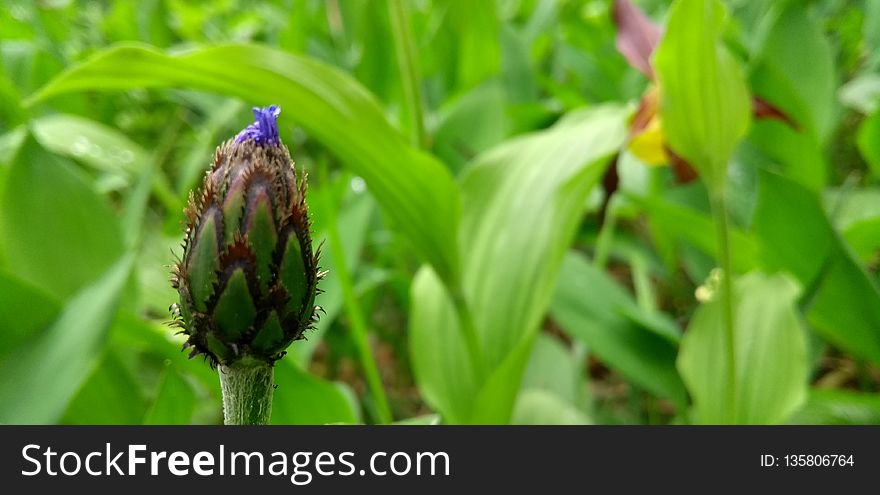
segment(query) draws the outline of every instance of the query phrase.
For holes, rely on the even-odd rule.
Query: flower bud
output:
[[[191,195],[186,210],[186,225],[182,259],[173,267],[172,284],[180,295],[179,303],[171,306],[174,322],[188,337],[183,349],[192,347],[190,358],[203,353],[213,365],[274,363],[294,340],[302,339],[304,331],[316,321],[317,282],[322,276],[317,267],[319,252],[313,252],[306,201],[306,174],[297,175],[287,148],[280,142],[277,124],[280,107],[253,108],[256,121],[216,149],[211,170],[207,172],[200,192]]]

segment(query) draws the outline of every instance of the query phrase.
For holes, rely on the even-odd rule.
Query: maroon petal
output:
[[[613,8],[613,19],[618,29],[615,45],[618,50],[627,60],[631,65],[653,80],[653,71],[651,65],[650,58],[660,39],[661,35],[661,28],[654,24],[635,6],[628,0],[615,0]]]
[[[794,130],[800,132],[800,127],[791,117],[774,105],[758,97],[752,97],[753,115],[756,119],[775,119],[785,123]]]

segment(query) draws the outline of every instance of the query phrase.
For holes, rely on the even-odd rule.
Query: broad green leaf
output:
[[[0,202],[0,244],[10,271],[23,280],[59,299],[65,299],[86,284],[94,281],[123,255],[123,242],[117,219],[105,201],[96,193],[78,170],[63,159],[45,152],[33,139],[27,139],[6,179],[5,191]]]
[[[627,315],[644,313],[626,291],[604,273],[579,255],[571,253],[565,259],[551,308],[551,314],[569,335],[585,343],[588,349],[611,368],[617,370],[627,378],[655,394],[668,398],[679,404],[686,403],[686,391],[675,367],[678,341],[665,327],[673,324],[655,315],[646,315],[638,319],[646,323],[641,324]],[[662,327],[653,331],[649,325]]]
[[[540,389],[552,392],[561,398],[575,405],[582,405],[585,401],[585,389],[583,363],[576,359],[572,352],[568,349],[558,340],[546,334],[540,333],[537,337],[523,376],[522,389]],[[565,276],[564,268],[559,281]]]
[[[143,424],[158,425],[187,425],[191,423],[196,401],[195,393],[190,385],[173,364],[168,364],[162,374],[156,396],[143,418]]]
[[[852,249],[857,258],[868,264],[880,255],[880,188],[843,188],[827,191],[823,198],[824,206],[836,229],[843,234],[843,239]]]
[[[445,423],[452,424],[464,423],[469,419],[471,404],[479,385],[470,364],[461,332],[457,313],[440,279],[430,267],[424,266],[415,275],[411,288],[411,304],[409,317],[410,339],[409,345],[414,374],[420,391],[426,402],[441,412]]]
[[[147,152],[120,132],[95,121],[74,115],[54,114],[35,120],[32,124],[34,136],[44,148],[54,153],[76,159],[98,170],[120,173],[126,177],[144,164],[147,158]]]
[[[735,146],[748,128],[751,110],[749,93],[738,63],[721,42],[722,27],[726,16],[723,4],[718,0],[679,0],[672,6],[664,35],[655,53],[654,65],[661,92],[661,112],[664,130],[671,148],[696,168],[704,178],[710,190],[719,191],[723,188],[728,162]]]
[[[551,299],[559,269],[591,189],[604,172],[610,156],[617,151],[625,136],[626,108],[604,106],[573,113],[551,129],[509,141],[478,157],[464,172],[461,179],[465,215],[461,225],[462,290],[473,318],[486,372],[484,384],[470,367],[456,310],[436,275],[423,268],[413,282],[410,321],[411,352],[418,382],[427,400],[451,423],[469,421],[494,422],[508,419],[529,350],[523,346],[531,341]],[[480,408],[492,405],[491,411]]]
[[[828,178],[828,166],[823,156],[824,152],[816,138],[793,129],[789,125],[774,119],[763,119],[755,121],[749,133],[748,139],[743,142],[737,152],[737,158],[744,159],[747,163],[779,173],[802,184],[813,191],[819,191],[826,185]]]
[[[807,314],[807,320],[816,331],[820,335],[831,343],[856,356],[863,357],[880,364],[880,290],[876,280],[867,274],[852,257],[848,249],[838,243],[829,255],[826,273],[817,291]]]
[[[523,425],[585,425],[593,423],[586,414],[553,392],[539,389],[525,389],[519,396],[512,417],[512,424]]]
[[[625,121],[629,113],[627,109],[611,105],[571,113],[551,129],[507,142],[478,157],[462,175],[461,184],[465,215],[461,225],[461,254],[465,297],[472,311],[489,366],[494,367],[527,335],[536,329],[550,302],[563,258],[571,242],[588,194],[602,176],[612,155],[617,152],[625,137]]]
[[[834,243],[831,227],[817,198],[807,190],[792,183],[775,174],[763,173],[760,178],[759,187],[759,199],[753,226],[761,242],[761,254],[764,266],[771,270],[786,270],[797,278],[804,287],[809,287],[820,273],[823,263],[828,257]]]
[[[517,397],[511,417],[511,424],[590,424],[587,414],[581,409],[586,405],[585,394],[584,367],[583,362],[575,357],[559,340],[542,333],[538,334],[523,376],[522,388]]]
[[[760,180],[759,201],[755,216],[755,230],[761,242],[764,267],[786,270],[797,278],[808,296],[807,319],[816,332],[828,341],[857,356],[880,362],[880,288],[853,258],[848,246],[841,242],[824,213],[818,198],[798,184],[773,174],[763,173]]]
[[[3,322],[2,329],[2,338],[0,338],[0,362],[21,344],[48,326],[54,319],[58,313],[60,306],[58,302],[43,292],[25,283],[6,273],[0,273],[0,322]]]
[[[506,424],[510,422],[520,388],[523,373],[531,352],[535,338],[537,334],[533,333],[520,341],[518,344],[492,372],[474,398],[471,406],[472,411],[468,421],[477,424]]]
[[[102,359],[76,393],[61,420],[64,424],[89,424],[114,425],[139,424],[146,408],[146,403],[141,395],[140,386],[131,372],[110,348],[105,354]]]
[[[358,423],[360,418],[352,403],[340,385],[325,381],[301,369],[290,360],[280,360],[275,367],[275,381],[277,385],[273,400],[271,424],[317,424],[340,423]]]
[[[857,425],[880,424],[880,397],[875,393],[865,393],[846,390],[826,389],[816,389],[811,391],[806,404],[789,419],[789,424],[818,425]]]
[[[721,324],[722,301],[716,299],[701,306],[695,313],[682,340],[678,363],[680,373],[694,400],[693,421],[702,424],[776,424],[784,422],[807,398],[808,363],[806,334],[795,307],[799,287],[791,279],[781,275],[767,275],[757,272],[751,272],[734,282],[734,337],[736,361],[736,401],[731,405],[726,392],[728,380],[727,368],[724,364],[729,352],[727,337]]]
[[[772,103],[801,126],[811,135],[824,142],[834,125],[833,110],[835,82],[835,71],[832,51],[820,27],[810,18],[804,5],[791,2],[769,13],[769,29],[761,40],[752,61],[754,67],[750,78],[753,90]]]
[[[90,370],[101,350],[115,311],[119,296],[129,276],[132,262],[131,256],[125,256],[117,261],[99,280],[76,293],[66,304],[58,317],[49,327],[18,347],[16,351],[0,359],[0,423],[26,424],[43,424],[58,421],[82,382],[88,377]]]
[[[391,126],[373,96],[343,72],[311,59],[256,45],[226,45],[170,55],[145,46],[118,46],[102,52],[57,77],[30,99],[30,104],[73,91],[125,89],[152,87],[180,87],[228,94],[259,104],[278,103],[285,111],[281,118],[281,125],[293,121],[331,150],[355,173],[364,179],[373,195],[396,226],[407,236],[425,259],[433,265],[445,280],[450,281],[457,268],[456,232],[459,214],[458,192],[450,175],[437,160],[409,145],[404,137]]]

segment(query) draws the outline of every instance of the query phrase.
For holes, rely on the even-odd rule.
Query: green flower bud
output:
[[[183,349],[192,348],[190,357],[204,354],[214,366],[219,365],[272,363],[284,355],[285,349],[295,340],[302,339],[304,332],[316,322],[317,283],[323,274],[318,271],[318,252],[313,251],[306,201],[306,174],[297,175],[287,148],[280,142],[276,121],[280,108],[254,108],[257,121],[216,150],[211,171],[207,171],[201,190],[190,198],[186,213],[186,233],[183,256],[174,267],[172,283],[180,295],[179,303],[171,306],[174,322],[188,337]]]

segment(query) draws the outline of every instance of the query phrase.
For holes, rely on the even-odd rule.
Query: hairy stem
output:
[[[731,423],[735,422],[738,397],[736,374],[736,346],[733,304],[732,279],[733,275],[730,247],[726,199],[723,190],[710,195],[711,206],[717,237],[719,262],[723,272],[721,282],[722,326],[725,333],[728,351],[727,359],[727,384],[726,389]]]
[[[274,386],[274,368],[270,365],[262,363],[258,364],[235,364],[231,366],[219,366],[219,372],[223,401],[224,425],[263,425],[268,424],[270,418]]]

